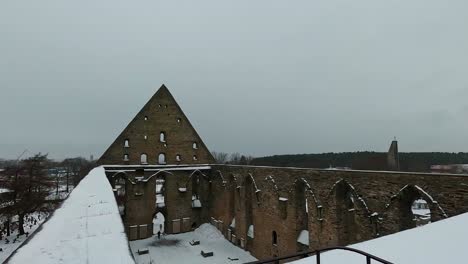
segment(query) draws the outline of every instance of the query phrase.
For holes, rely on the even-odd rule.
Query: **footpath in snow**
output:
[[[467,248],[468,242],[468,213],[467,213],[423,226],[364,242],[349,246],[361,250],[376,256],[397,264],[413,264],[468,263],[468,252]],[[328,264],[360,264],[365,263],[365,257],[351,252],[337,250],[325,253],[321,257],[321,262]],[[316,263],[314,256],[290,263],[299,264],[311,264]]]
[[[21,248],[14,254],[9,263],[33,263],[42,264],[65,263],[85,263],[96,264],[106,263],[121,264],[134,263],[129,248],[123,225],[111,187],[107,179],[103,168],[99,167],[92,170],[73,191],[65,202],[54,213],[36,234]]]
[[[239,264],[256,260],[250,253],[235,246],[226,240],[219,230],[210,224],[202,224],[199,228],[192,232],[173,235],[168,235],[164,236],[159,239],[155,236],[144,240],[131,241],[130,245],[137,264],[147,264],[151,263],[164,264],[180,264],[184,263],[197,264],[210,264],[231,263]],[[209,252],[213,252],[214,256],[205,258],[199,253],[202,251]],[[139,249],[148,249],[150,254],[139,255],[138,252]],[[200,245],[193,246],[189,243],[194,240],[200,241]]]

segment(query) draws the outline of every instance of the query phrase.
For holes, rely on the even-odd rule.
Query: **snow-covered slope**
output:
[[[394,263],[403,264],[411,264],[468,263],[468,252],[467,248],[468,242],[468,212],[461,215],[416,228],[350,246],[353,248],[359,249]],[[365,257],[350,252],[337,250],[326,253],[321,256],[321,262],[328,264],[360,264],[365,263]],[[315,263],[315,257],[311,257],[291,263],[298,264],[310,264]]]
[[[99,167],[92,170],[73,191],[65,202],[43,226],[41,230],[25,245],[16,252],[9,263],[37,263],[41,264],[62,263],[108,263],[119,264],[134,263],[129,248],[123,225],[111,187],[107,179],[103,168]]]

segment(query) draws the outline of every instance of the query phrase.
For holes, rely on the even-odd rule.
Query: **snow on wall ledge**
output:
[[[110,263],[121,264],[134,263],[129,248],[123,225],[111,187],[106,177],[103,167],[99,167],[92,170],[73,191],[69,197],[42,227],[40,231],[25,245],[14,254],[9,263],[85,263]]]

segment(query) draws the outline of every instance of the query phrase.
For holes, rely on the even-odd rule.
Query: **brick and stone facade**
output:
[[[415,227],[411,206],[416,199],[425,199],[431,211],[431,221],[436,221],[459,214],[468,212],[468,175],[438,174],[382,171],[333,170],[250,166],[215,165],[211,155],[164,85],[141,111],[99,160],[104,165],[108,177],[124,210],[122,216],[130,240],[146,238],[152,235],[152,221],[156,213],[164,213],[166,233],[177,233],[189,231],[203,223],[211,222],[233,243],[251,252],[256,258],[263,259],[331,246],[346,245],[390,234]],[[156,182],[164,182],[164,207],[156,204]],[[389,152],[389,160],[395,165],[393,169],[398,170],[398,155],[395,141]],[[158,152],[167,154],[167,164],[155,165]],[[187,158],[197,154],[198,160],[189,159],[179,162],[174,159],[178,153]],[[139,165],[141,153],[148,153],[148,164]],[[165,132],[166,142],[159,142],[159,132]],[[117,182],[124,191],[120,197]],[[126,154],[130,155],[127,162],[121,158]],[[193,141],[198,143],[197,150],[192,147]],[[130,142],[129,147],[124,146],[127,138]],[[308,244],[303,238],[308,236]]]
[[[126,165],[153,164],[166,164],[170,165],[179,164],[205,164],[214,162],[213,157],[165,85],[161,87],[129,124],[105,152],[99,160],[98,164],[122,164]]]

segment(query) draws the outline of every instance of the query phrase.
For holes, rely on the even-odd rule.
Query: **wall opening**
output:
[[[182,155],[178,154],[176,156],[176,161],[179,162],[181,161],[181,156]]]
[[[148,164],[148,158],[147,154],[143,153],[142,155],[141,153],[140,162],[142,164]]]
[[[235,204],[236,206],[235,199],[236,187],[237,187],[234,175],[230,174],[229,176],[228,183],[228,206],[229,218],[227,219],[232,219],[231,223],[229,226],[230,233],[228,234],[234,234],[235,232],[235,213],[236,209]],[[231,240],[230,236],[228,238]]]
[[[114,188],[116,197],[116,199],[120,215],[124,216],[125,214],[126,191],[126,179],[122,177],[120,177],[115,180]]]
[[[126,148],[129,148],[130,146],[129,139],[125,139],[124,143],[124,147]]]
[[[429,207],[429,204],[423,199],[419,198],[415,200],[414,201],[411,206],[411,212],[412,210],[414,224],[416,227],[425,225],[429,223],[431,223],[431,211]]]
[[[432,222],[434,222],[434,216],[435,211],[433,209],[435,208],[432,203],[432,197],[428,196],[428,194],[420,188],[416,186],[409,185],[402,189],[398,196],[396,207],[391,210],[396,210],[395,215],[400,219],[396,219],[400,225],[398,230],[395,231],[400,231],[412,228]]]
[[[165,216],[160,212],[159,212],[155,214],[155,215],[152,222],[153,222],[153,234],[156,235],[157,235],[159,231],[161,235],[164,234],[165,230]]]
[[[196,161],[198,160],[198,157],[195,155],[193,155],[193,160]]]
[[[337,220],[337,225],[338,245],[348,245],[356,242],[360,240],[361,235],[356,220],[357,215],[356,213],[355,202],[357,199],[354,194],[353,190],[350,186],[346,181],[341,181],[336,185],[335,194],[336,213],[335,216]]]
[[[146,122],[148,120],[148,116],[145,116],[144,119]]]
[[[158,164],[166,164],[166,157],[165,153],[160,153],[158,156]]]
[[[156,178],[155,186],[156,200],[156,210],[160,210],[161,208],[165,208],[165,176],[162,174],[158,174]]]
[[[124,154],[123,159],[123,161],[129,161],[129,154]]]
[[[192,146],[194,150],[195,149],[198,149],[198,145],[197,142],[193,142]]]
[[[181,118],[178,118],[176,119],[178,124],[181,124],[182,120]]]
[[[160,132],[160,142],[166,142],[166,133],[164,132]]]
[[[278,240],[277,233],[276,231],[272,231],[272,245],[274,245],[274,246],[278,245]]]
[[[252,246],[254,235],[254,229],[253,208],[253,203],[255,188],[251,177],[250,176],[245,179],[245,195],[244,199],[245,203],[245,221],[247,229],[247,232],[246,237],[248,238],[246,242],[246,248],[248,249],[252,248]]]
[[[295,218],[296,222],[296,238],[297,236],[296,244],[297,252],[309,250],[309,219],[307,193],[307,188],[306,184],[302,181],[297,181],[295,185],[295,204],[296,214]]]

